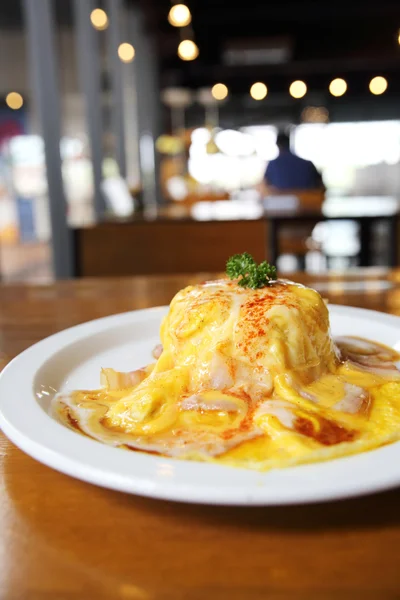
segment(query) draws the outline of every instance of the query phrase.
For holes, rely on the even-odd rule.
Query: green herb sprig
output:
[[[276,267],[263,260],[258,266],[254,259],[249,253],[246,252],[242,254],[237,254],[229,258],[226,267],[226,273],[230,279],[238,279],[238,285],[245,288],[258,289],[267,286],[273,281],[277,279],[277,272]]]

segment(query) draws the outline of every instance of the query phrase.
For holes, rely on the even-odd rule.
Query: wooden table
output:
[[[0,434],[0,599],[5,600],[94,600],[98,599],[173,600],[187,599],[268,600],[298,599],[303,600],[383,600],[400,598],[400,491],[396,490],[359,499],[326,504],[279,508],[231,508],[184,505],[141,498],[106,490],[69,478],[34,461],[16,448]],[[187,283],[204,280],[205,275],[170,277],[153,277],[119,280],[83,280],[46,286],[20,286],[0,287],[0,351],[4,363],[29,345],[54,332],[89,319],[123,311],[168,303],[172,295]],[[376,309],[400,315],[400,271],[374,272],[312,278],[301,275],[298,279],[312,284],[333,302]]]
[[[398,266],[398,215],[382,216],[359,216],[355,215],[351,217],[336,216],[328,218],[320,211],[308,211],[284,212],[280,212],[274,212],[268,215],[269,241],[269,255],[271,264],[276,264],[279,255],[281,254],[279,246],[280,234],[281,228],[288,224],[291,225],[304,225],[312,227],[318,223],[330,220],[343,221],[350,220],[354,221],[358,224],[359,228],[360,250],[358,256],[358,263],[362,268],[374,265],[373,241],[373,234],[375,225],[379,222],[385,223],[387,230],[387,264],[392,267]]]

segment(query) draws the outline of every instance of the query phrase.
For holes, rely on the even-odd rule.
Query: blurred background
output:
[[[0,4],[0,280],[42,282],[71,277],[221,271],[229,254],[248,250],[258,258],[276,262],[283,273],[303,269],[312,272],[398,265],[398,222],[400,194],[400,3],[394,0],[343,2],[304,0],[225,2],[221,0],[189,0],[184,4],[168,0],[2,0]]]

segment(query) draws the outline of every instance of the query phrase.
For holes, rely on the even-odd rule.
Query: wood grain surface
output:
[[[267,258],[267,225],[264,220],[222,221],[209,222],[205,221],[137,221],[121,223],[102,223],[92,227],[74,230],[77,274],[81,277],[133,276],[155,274],[197,273],[201,269],[213,272],[223,266],[227,256],[248,250],[259,262]]]
[[[400,598],[400,492],[396,490],[359,499],[315,505],[275,508],[227,508],[177,504],[140,498],[103,489],[69,478],[40,464],[18,450],[0,432],[0,600],[57,600],[94,599],[177,600],[183,599],[272,600],[294,599],[305,600],[383,600]],[[117,280],[83,280],[44,286],[0,286],[0,366],[33,343],[61,329],[91,319],[123,311],[168,303],[175,292],[186,284],[207,279],[207,274],[195,276],[151,277]],[[400,315],[400,271],[373,271],[326,277],[307,277],[303,275],[296,278],[314,286],[332,302],[375,309]]]

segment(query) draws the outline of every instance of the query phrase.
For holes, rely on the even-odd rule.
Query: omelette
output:
[[[80,391],[56,397],[52,411],[64,424],[104,443],[135,451],[188,460],[203,461],[261,471],[336,458],[373,449],[400,439],[400,372],[396,366],[399,356],[394,350],[378,343],[354,337],[331,338],[328,308],[318,292],[302,285],[283,280],[274,280],[258,288],[244,287],[240,280],[222,279],[184,288],[173,299],[160,331],[161,345],[154,350],[155,361],[146,367],[126,374],[105,368],[101,374],[102,388],[94,391]]]

